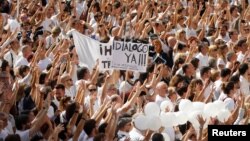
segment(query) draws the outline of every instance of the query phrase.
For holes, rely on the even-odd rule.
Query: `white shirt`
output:
[[[18,134],[20,136],[21,140],[22,141],[29,141],[30,139],[30,137],[29,130],[22,131],[18,130],[16,130],[16,134]]]
[[[245,55],[241,52],[240,51],[237,55],[237,62],[238,60],[241,64],[242,63],[245,57]]]
[[[51,65],[51,61],[47,56],[45,59],[41,60],[38,62],[38,66],[41,71],[44,71],[47,67],[50,63]]]
[[[219,97],[221,93],[221,90],[222,80],[218,79],[220,80],[218,80],[214,82],[215,92],[214,93],[215,99],[216,101]]]
[[[30,66],[29,65],[29,63],[27,59],[22,56],[22,57],[18,59],[14,65],[14,68],[18,67],[22,65]]]
[[[223,102],[225,103],[226,107],[226,109],[230,110],[228,111],[233,111],[235,107],[235,103],[233,99],[229,97],[227,97]]]
[[[125,139],[130,137],[129,134],[129,133],[122,131],[119,130],[117,133],[118,137],[118,141],[124,141]]]
[[[167,96],[166,94],[166,97],[163,97],[157,94],[155,100],[156,103],[160,106],[162,102],[167,100],[170,101],[170,100]]]
[[[0,131],[0,141],[4,141],[7,136],[8,136],[8,132],[4,130]]]
[[[200,69],[205,66],[209,66],[208,61],[209,63],[208,59],[209,61],[209,56],[208,55],[204,55],[201,53],[200,53],[195,57],[199,59],[200,63],[199,67]]]
[[[248,95],[250,95],[250,85],[249,81],[242,76],[240,76],[240,89],[243,94],[247,96]]]
[[[78,1],[76,4],[76,12],[77,16],[76,14],[77,19],[81,17],[79,16],[83,15],[81,14],[84,13],[88,10],[87,3],[86,1],[83,1],[79,3]]]
[[[85,132],[84,130],[83,130],[80,135],[78,139],[78,141],[93,141],[93,137],[88,137],[88,136]]]
[[[75,97],[76,93],[76,87],[74,86],[69,87],[71,88],[65,88],[65,95],[71,97],[72,101],[74,97]]]
[[[11,48],[11,50],[7,52],[4,56],[4,58],[7,62],[8,60],[9,65],[12,66],[15,64],[19,57],[18,58],[18,54],[16,54]]]
[[[41,25],[43,26],[44,30],[46,30],[50,32],[52,31],[52,29],[55,25],[53,21],[51,21],[53,20],[46,17],[44,21],[43,21]]]
[[[133,128],[129,133],[129,134],[131,141],[143,141],[145,137],[139,132],[141,131],[139,131],[135,128]]]

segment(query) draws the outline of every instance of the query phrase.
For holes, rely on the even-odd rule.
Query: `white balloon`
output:
[[[145,107],[144,112],[146,115],[147,116],[156,115],[154,116],[159,116],[160,112],[160,108],[157,103],[153,102],[149,102]]]
[[[193,110],[196,111],[203,111],[205,106],[205,103],[201,102],[194,102],[192,103],[193,107]]]
[[[176,112],[175,113],[176,119],[175,120],[177,125],[181,125],[186,123],[188,121],[188,117],[184,112],[180,111]]]
[[[184,112],[189,113],[191,111],[192,111],[193,108],[192,103],[191,101],[186,99],[182,99],[180,102],[179,106],[179,110]]]
[[[224,102],[220,100],[217,100],[212,103],[216,106],[214,107],[216,107],[220,109],[225,109],[226,107],[225,103]]]
[[[148,118],[144,115],[141,114],[137,116],[134,121],[135,125],[135,127],[139,129],[140,130],[144,130],[148,129],[148,128],[147,124],[144,124],[148,122]]]
[[[222,109],[218,114],[218,116],[217,116],[219,121],[224,122],[225,121],[230,117],[231,113],[230,111],[226,109]]]
[[[168,107],[170,111],[173,111],[174,106],[172,102],[168,100],[164,101],[163,101],[160,106],[161,111],[164,111],[165,112]]]
[[[149,129],[153,131],[156,131],[160,129],[162,125],[161,120],[159,117],[152,115],[154,116],[149,116],[148,119],[148,123],[147,121],[148,127]]]
[[[215,117],[216,117],[217,114],[220,109],[216,107],[216,105],[212,103],[207,103],[204,108],[204,115],[206,118]]]
[[[170,112],[166,113],[162,113],[161,118],[162,124],[165,128],[169,127],[173,127],[175,125],[175,121],[176,117],[174,113]]]
[[[160,133],[163,135],[164,139],[164,141],[170,141],[170,138],[168,134],[166,133]]]

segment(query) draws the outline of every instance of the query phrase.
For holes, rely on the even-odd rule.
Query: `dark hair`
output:
[[[243,75],[247,72],[248,68],[249,68],[247,63],[242,63],[244,64],[240,64],[239,68],[238,71],[239,69],[239,74],[242,75]]]
[[[18,69],[18,71],[22,78],[24,78],[25,77],[24,72],[25,72],[30,68],[26,65],[21,65]]]
[[[233,82],[235,83],[238,83],[240,81],[239,77],[240,79],[239,75],[235,74],[237,75],[230,76],[232,77],[228,80]]]
[[[62,84],[57,84],[55,87],[55,89],[60,89],[65,90],[65,86]]]
[[[200,60],[197,58],[196,57],[192,58],[193,59],[189,62],[195,67],[196,70],[198,68]]]
[[[18,130],[22,130],[22,126],[28,123],[29,119],[29,116],[24,114],[22,116],[22,114],[18,116],[15,118],[16,127]]]
[[[98,132],[101,133],[105,133],[106,129],[106,128],[108,125],[108,123],[102,123],[98,128]]]
[[[38,135],[34,135],[30,140],[31,141],[39,141],[43,139],[44,139],[44,137],[40,135],[36,134]]]
[[[86,67],[81,67],[77,69],[77,79],[79,80],[83,79],[88,71],[88,68]]]
[[[84,130],[87,135],[89,136],[96,127],[96,121],[94,119],[90,119],[86,121],[84,126]]]
[[[47,73],[42,72],[39,77],[39,84],[45,84],[45,80],[47,75]]]
[[[164,138],[162,134],[160,133],[154,133],[152,137],[152,141],[164,141]]]
[[[183,96],[183,94],[187,92],[188,87],[186,86],[182,86],[181,88],[177,88],[177,90],[176,90],[179,96]]]
[[[201,68],[200,72],[200,76],[202,76],[206,73],[207,73],[212,69],[210,67],[206,66],[205,66]]]
[[[231,81],[227,83],[223,83],[222,85],[222,89],[224,93],[228,95],[229,93],[230,95],[230,91],[234,89],[234,82]]]
[[[21,141],[20,135],[18,134],[9,134],[5,139],[5,141]]]
[[[223,78],[231,74],[231,70],[227,68],[223,68],[220,73],[220,76]]]
[[[69,121],[73,115],[75,111],[76,107],[76,103],[74,102],[72,103],[70,103],[66,108],[66,113],[65,113],[67,121]]]
[[[182,68],[182,69],[185,74],[190,64],[188,63],[187,63],[183,65]]]
[[[7,61],[3,59],[2,58],[2,62],[1,69],[2,71],[6,71],[6,69],[9,65],[8,61]]]
[[[101,134],[96,135],[93,140],[94,141],[101,141],[105,138],[105,134],[103,133],[99,133]]]
[[[242,40],[238,40],[238,43],[237,41],[236,46],[240,47],[245,43],[247,42],[247,39],[240,39]]]

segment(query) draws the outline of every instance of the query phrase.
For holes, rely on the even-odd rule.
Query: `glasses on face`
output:
[[[89,89],[90,92],[94,92],[98,90],[97,89]]]
[[[67,81],[72,81],[71,77],[70,79],[65,80]]]

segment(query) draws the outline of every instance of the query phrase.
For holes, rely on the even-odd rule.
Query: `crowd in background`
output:
[[[183,141],[207,141],[208,136],[207,125],[230,125],[237,124],[241,125],[250,123],[250,33],[250,5],[249,0],[115,0],[0,0],[0,141],[102,141]],[[115,40],[149,44],[148,65],[146,73],[117,70],[100,70],[97,62],[94,68],[89,68],[84,62],[79,61],[72,34],[74,30],[106,44],[113,36]],[[185,123],[171,126],[164,125],[159,130],[143,129],[137,126],[139,121],[137,117],[145,114],[145,105],[152,102],[162,107],[163,102],[168,102],[173,105],[165,108],[161,112],[168,113],[180,111],[180,104],[182,100],[207,104],[219,101],[223,103],[225,110],[229,111],[229,117],[222,121],[216,116],[206,117],[200,114],[196,117],[198,122],[195,126],[191,119]],[[168,135],[167,139],[164,134]]]

